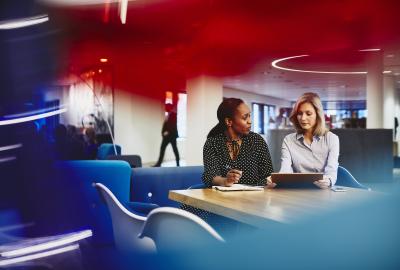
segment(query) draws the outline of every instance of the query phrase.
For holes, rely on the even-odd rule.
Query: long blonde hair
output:
[[[314,108],[316,112],[317,119],[316,120],[316,124],[313,135],[321,136],[326,134],[329,130],[325,124],[325,117],[323,109],[322,103],[317,93],[307,92],[302,95],[296,102],[290,115],[289,119],[293,124],[298,134],[304,132],[301,126],[298,121],[297,117],[298,111],[301,105],[305,103],[310,103]]]

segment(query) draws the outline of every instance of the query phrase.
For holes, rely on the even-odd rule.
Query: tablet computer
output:
[[[276,183],[278,188],[279,187],[317,187],[312,183],[315,181],[323,179],[323,173],[272,173],[271,176],[272,182]]]

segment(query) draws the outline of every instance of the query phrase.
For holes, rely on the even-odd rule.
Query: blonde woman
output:
[[[339,140],[338,136],[329,131],[325,125],[325,119],[322,104],[318,95],[314,93],[304,93],[297,101],[289,118],[296,130],[296,132],[288,135],[284,138],[282,146],[281,167],[280,172],[284,173],[301,172],[321,172],[324,174],[323,179],[313,182],[318,188],[325,189],[331,187],[336,183],[337,175],[339,151]],[[267,183],[270,187],[275,185],[269,176]]]

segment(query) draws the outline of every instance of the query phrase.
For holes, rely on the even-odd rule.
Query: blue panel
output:
[[[186,167],[162,167],[140,168],[134,168],[132,172],[131,197],[131,201],[148,202],[157,204],[161,206],[179,206],[179,204],[167,198],[168,196],[169,190],[173,190],[186,189],[193,185],[202,183],[201,177],[204,169],[203,166],[190,166]]]

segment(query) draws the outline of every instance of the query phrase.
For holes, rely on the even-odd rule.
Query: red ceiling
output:
[[[68,39],[69,66],[78,71],[97,64],[100,57],[107,57],[115,72],[116,88],[140,93],[159,92],[184,89],[186,78],[202,73],[222,77],[238,75],[246,72],[261,62],[269,62],[275,58],[301,54],[324,55],[323,59],[312,58],[312,66],[336,57],[325,57],[332,52],[344,51],[352,52],[364,48],[376,47],[385,49],[400,48],[400,28],[397,20],[400,9],[400,1],[315,1],[219,0],[163,0],[130,1],[126,24],[122,25],[119,20],[117,6],[113,5],[109,12],[109,22],[103,22],[105,6],[54,8],[51,14],[57,23],[70,30]],[[357,56],[345,56],[344,66],[359,65],[362,60]]]

